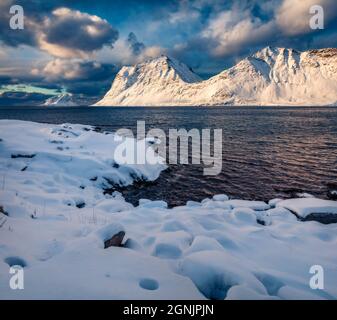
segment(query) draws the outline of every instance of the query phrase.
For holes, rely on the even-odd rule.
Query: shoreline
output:
[[[112,139],[88,126],[76,125],[49,125],[30,122],[0,120],[0,227],[0,278],[10,279],[9,269],[15,264],[23,269],[25,276],[25,290],[11,290],[5,281],[0,283],[0,295],[5,299],[186,299],[295,299],[299,298],[316,299],[337,299],[337,290],[333,283],[337,282],[335,245],[337,240],[337,223],[324,224],[316,221],[300,221],[312,219],[337,219],[337,201],[322,200],[304,194],[305,198],[287,199],[273,199],[268,202],[231,199],[225,194],[219,194],[199,202],[189,200],[185,205],[168,208],[166,201],[141,199],[138,206],[128,203],[120,193],[104,194],[102,186],[104,175],[130,185],[130,171],[154,181],[166,167],[145,165],[141,167],[115,167],[108,146]],[[310,266],[320,264],[325,272],[325,290],[314,290],[309,286]]]

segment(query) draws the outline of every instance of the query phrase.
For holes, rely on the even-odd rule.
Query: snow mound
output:
[[[290,210],[296,214],[299,217],[305,220],[313,220],[324,221],[325,219],[332,220],[331,222],[337,222],[337,212],[336,201],[329,200],[325,200],[314,198],[299,198],[297,199],[290,199],[279,202],[275,205],[278,207],[282,207]]]
[[[256,210],[265,210],[270,209],[270,206],[264,202],[262,201],[257,201],[239,200],[229,200],[225,203],[235,208],[239,208],[241,207],[246,208],[250,208]]]

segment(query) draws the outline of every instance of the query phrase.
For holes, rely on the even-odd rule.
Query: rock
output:
[[[112,223],[106,225],[95,232],[95,236],[99,239],[97,239],[100,247],[105,249],[110,247],[113,246],[117,246],[117,247],[121,246],[123,239],[125,235],[125,229],[121,224],[117,223]]]
[[[35,154],[12,154],[11,157],[13,159],[22,158],[26,158],[30,159],[35,157],[37,155]]]
[[[104,249],[106,249],[112,246],[116,247],[120,247],[122,246],[122,242],[125,235],[125,232],[123,231],[121,231],[119,232],[111,237],[111,238],[105,241],[104,242]]]
[[[7,216],[10,215],[4,210],[3,206],[0,206],[0,213],[1,213]]]
[[[328,199],[336,201],[337,199],[337,188],[336,190],[332,190],[328,191],[327,195]]]
[[[84,203],[86,202],[78,202],[77,204],[76,202],[76,207],[80,209],[84,208],[86,204]]]
[[[328,192],[327,190],[327,195],[328,199],[333,200],[337,200],[337,183],[329,183],[328,185],[327,183]]]
[[[304,218],[300,220],[305,221],[315,221],[325,224],[337,223],[337,214],[316,213],[312,213],[307,216]]]

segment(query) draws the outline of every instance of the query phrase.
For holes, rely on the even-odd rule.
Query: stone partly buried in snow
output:
[[[125,232],[123,231],[121,231],[111,237],[110,239],[104,241],[104,249],[106,249],[112,246],[117,247],[118,247],[122,246],[122,242],[125,235]]]
[[[287,209],[294,213],[300,220],[305,221],[317,221],[324,224],[337,223],[337,201],[325,200],[314,198],[298,198],[294,199],[290,199],[281,201],[276,204],[277,207],[282,207]]]
[[[106,249],[113,246],[116,247],[121,247],[125,234],[125,230],[123,226],[121,224],[117,223],[112,223],[100,229],[96,232],[96,236],[99,238],[100,242],[104,244],[104,249]]]
[[[328,199],[333,200],[337,200],[337,183],[330,183],[327,185],[328,189],[327,195]]]

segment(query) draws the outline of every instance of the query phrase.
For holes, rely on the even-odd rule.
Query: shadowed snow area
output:
[[[309,215],[319,214],[320,219],[326,215],[335,217],[337,213],[337,202],[308,197],[288,200],[274,199],[268,202],[231,199],[226,195],[218,195],[200,202],[189,201],[186,205],[169,209],[164,201],[140,200],[137,208],[125,201],[119,192],[104,195],[103,190],[108,182],[127,185],[138,179],[155,180],[166,165],[114,166],[113,151],[116,146],[112,134],[96,132],[92,127],[77,125],[51,125],[17,121],[0,121],[0,218],[0,297],[6,299],[244,299],[337,299],[337,223],[323,224],[317,221],[301,221]],[[25,278],[25,290],[11,290],[8,285],[11,265],[24,266]],[[312,275],[309,271],[312,265],[321,265],[325,270],[324,290],[312,290],[308,284]],[[105,243],[121,232],[126,232],[121,245],[105,248]]]

